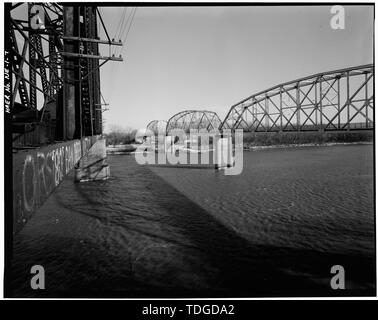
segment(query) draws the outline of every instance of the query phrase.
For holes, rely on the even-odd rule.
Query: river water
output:
[[[375,267],[373,145],[344,145],[339,146],[274,149],[244,152],[243,172],[236,176],[227,176],[211,168],[174,167],[138,165],[132,155],[108,156],[112,174],[110,180],[75,184],[72,175],[68,176],[24,228],[14,239],[14,250],[12,283],[14,296],[47,296],[51,297],[110,296],[122,297],[151,296],[175,297],[308,296],[370,295],[375,293]],[[46,277],[46,289],[37,291],[30,290],[30,267],[36,264],[44,266]],[[342,265],[345,271],[346,290],[331,290],[332,265]]]

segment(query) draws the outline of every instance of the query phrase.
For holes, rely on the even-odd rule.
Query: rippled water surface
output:
[[[69,175],[14,240],[13,287],[15,296],[250,296],[369,295],[374,294],[375,286],[373,175],[373,145],[350,145],[327,147],[311,147],[263,150],[244,153],[244,165],[242,175],[228,176],[209,168],[180,168],[138,165],[132,155],[110,156],[111,178],[106,181],[75,184]],[[29,289],[30,267],[35,264],[44,265],[46,274],[46,290],[36,293]],[[330,270],[333,265],[342,265],[345,269],[347,289],[335,291],[330,288]]]

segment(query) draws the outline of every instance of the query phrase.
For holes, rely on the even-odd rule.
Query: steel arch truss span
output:
[[[232,106],[226,117],[222,123],[219,129],[241,129],[254,132],[263,131],[285,131],[332,130],[372,129],[374,125],[373,115],[374,101],[374,65],[365,65],[340,70],[322,73],[285,83],[255,94]]]
[[[188,133],[192,130],[196,130],[199,132],[208,132],[213,131],[218,129],[221,123],[219,116],[214,112],[210,111],[190,110],[185,110],[174,115],[168,120],[166,130],[168,135],[171,130],[180,129]]]
[[[163,120],[154,120],[148,123],[150,124],[147,125],[147,129],[154,133],[155,136],[159,134],[164,134],[166,133],[167,121]]]

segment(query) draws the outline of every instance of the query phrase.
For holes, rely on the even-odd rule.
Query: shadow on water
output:
[[[375,295],[375,262],[373,257],[355,256],[320,252],[311,250],[304,250],[251,244],[231,229],[222,224],[200,206],[193,202],[159,177],[155,176],[152,192],[156,197],[164,201],[158,204],[165,208],[170,208],[171,204],[164,196],[165,192],[175,193],[180,207],[171,208],[172,217],[182,226],[182,231],[203,254],[206,263],[217,266],[218,289],[204,293],[204,296],[276,296],[359,295]],[[330,269],[335,261],[346,269],[346,285],[349,290],[337,291],[330,289]]]
[[[345,255],[306,250],[252,244],[218,221],[204,209],[189,199],[147,168],[138,167],[139,173],[148,176],[150,182],[148,191],[155,206],[166,212],[170,218],[152,218],[128,211],[127,213],[151,223],[171,224],[180,236],[177,240],[172,236],[145,229],[142,224],[133,224],[112,215],[99,214],[87,209],[79,209],[74,205],[58,198],[59,206],[98,220],[105,225],[121,227],[127,233],[137,234],[172,244],[181,250],[184,255],[195,255],[201,263],[199,267],[206,276],[207,288],[182,286],[180,282],[166,286],[162,284],[149,282],[149,278],[135,277],[129,257],[113,257],[103,248],[98,248],[97,244],[86,241],[85,247],[68,238],[51,236],[34,254],[32,244],[28,248],[31,252],[32,260],[20,260],[14,271],[22,264],[45,263],[48,269],[51,259],[60,260],[65,277],[49,285],[51,290],[34,294],[25,285],[30,275],[25,274],[14,281],[15,295],[21,296],[92,297],[232,297],[281,296],[354,296],[375,294],[375,261],[373,257]],[[101,196],[95,198],[89,189],[78,184],[74,189],[88,203],[88,207],[100,207],[97,211],[107,210],[100,198],[112,196],[106,188],[109,182],[101,182]],[[335,261],[346,269],[346,290],[332,290],[329,283],[331,278],[330,269]],[[164,264],[164,274],[177,273],[176,265]],[[21,242],[27,242],[28,238],[23,238]],[[174,205],[171,198],[175,199]]]

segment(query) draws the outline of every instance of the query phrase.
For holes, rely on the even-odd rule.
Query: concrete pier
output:
[[[109,166],[106,161],[106,146],[105,139],[98,139],[94,144],[75,166],[75,182],[79,182],[100,180],[104,180],[110,177],[110,170]]]
[[[215,136],[215,141],[214,145],[215,147],[215,169],[219,169],[218,170],[233,166],[234,158],[233,160],[233,155],[232,136],[230,135],[222,135],[220,134]]]

